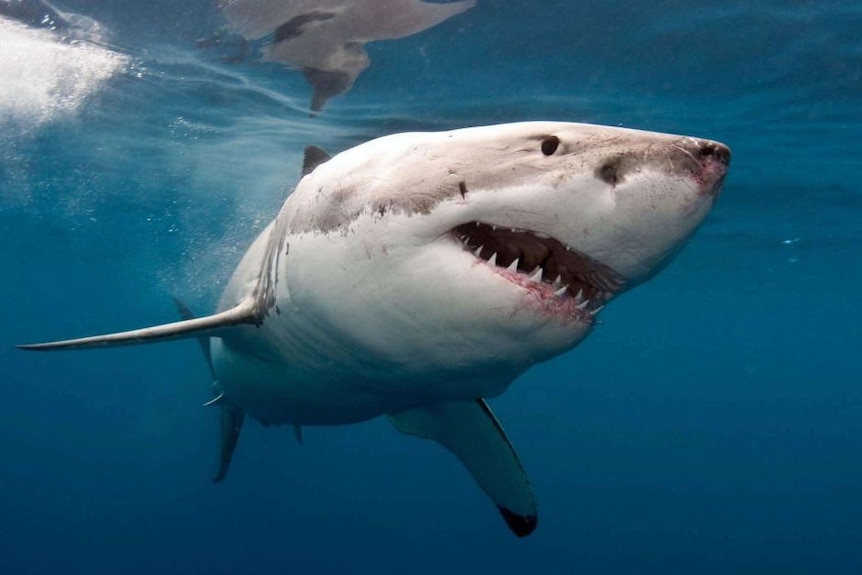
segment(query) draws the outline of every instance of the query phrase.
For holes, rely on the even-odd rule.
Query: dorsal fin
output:
[[[302,169],[302,176],[309,174],[317,167],[322,164],[331,159],[331,156],[323,149],[317,146],[309,145],[304,149],[304,157]]]
[[[226,328],[244,324],[256,325],[260,323],[255,312],[255,299],[247,298],[235,307],[213,315],[123,332],[45,343],[21,345],[15,346],[21,349],[28,350],[45,351],[143,344],[175,339],[206,336],[216,336]]]

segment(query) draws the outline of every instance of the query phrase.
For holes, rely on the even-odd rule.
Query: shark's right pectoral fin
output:
[[[194,337],[219,336],[226,329],[242,324],[258,325],[261,321],[258,305],[254,298],[249,297],[234,307],[217,314],[123,332],[46,343],[19,345],[15,347],[26,350],[45,351],[131,345]]]
[[[479,485],[497,506],[511,530],[521,538],[533,532],[537,524],[537,513],[535,501],[528,477],[516,452],[498,421],[484,400],[450,402],[404,411],[389,416],[393,423],[401,432],[436,441],[454,453],[471,473]]]
[[[220,447],[219,466],[213,482],[221,482],[226,475],[230,465],[234,451],[237,445],[244,420],[244,412],[238,407],[228,404],[223,404],[219,406],[220,410]]]

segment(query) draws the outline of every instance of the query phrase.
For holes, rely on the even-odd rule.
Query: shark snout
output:
[[[721,192],[721,185],[724,181],[724,176],[727,175],[727,169],[730,165],[730,148],[719,142],[715,142],[711,140],[699,140],[697,145],[700,156],[700,181],[703,188],[703,193],[718,197],[719,192]]]
[[[718,196],[731,159],[731,151],[725,144],[710,140],[695,139],[691,146],[691,152],[697,162],[698,167],[694,172],[695,177],[701,186],[701,193],[715,197]]]
[[[716,141],[696,139],[694,145],[694,155],[702,162],[717,162],[725,167],[729,166],[731,155],[730,149],[725,145]]]

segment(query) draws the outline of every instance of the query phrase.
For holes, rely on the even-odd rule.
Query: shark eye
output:
[[[541,149],[542,153],[546,156],[550,156],[554,154],[558,148],[560,141],[558,137],[554,136],[547,136],[542,140],[541,145]]]

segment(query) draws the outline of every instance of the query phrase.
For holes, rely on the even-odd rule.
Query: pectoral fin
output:
[[[511,530],[521,538],[533,532],[537,524],[537,512],[534,498],[527,475],[517,454],[498,421],[483,399],[473,401],[450,402],[401,412],[388,416],[399,431],[438,442],[456,455],[467,468],[479,485],[497,506]]]
[[[248,298],[233,308],[208,316],[123,332],[46,343],[19,345],[15,347],[26,350],[45,351],[145,344],[160,341],[195,337],[196,338],[218,336],[226,329],[239,325],[246,324],[256,325],[260,323],[256,300]]]

